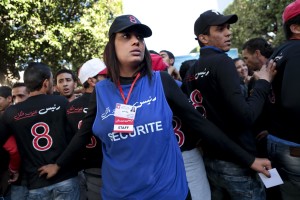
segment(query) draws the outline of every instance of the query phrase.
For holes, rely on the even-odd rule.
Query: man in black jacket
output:
[[[256,155],[255,141],[250,128],[261,112],[270,89],[270,83],[275,73],[274,71],[275,67],[271,61],[267,69],[265,65],[256,75],[260,79],[255,86],[252,96],[245,100],[240,88],[240,80],[233,61],[225,52],[229,51],[231,46],[231,34],[230,25],[236,22],[238,19],[237,15],[231,15],[225,16],[216,11],[208,10],[200,15],[200,16],[195,22],[194,31],[200,46],[200,58],[197,62],[188,72],[183,83],[183,89],[189,95],[190,99],[199,111],[222,130],[225,134],[251,154]],[[245,166],[242,166],[229,156],[223,154],[210,145],[202,144],[204,151],[204,160],[211,187],[212,199],[248,199],[250,194],[253,199],[265,199],[265,194],[264,187],[255,172]]]
[[[24,81],[26,86],[30,92],[28,99],[15,105],[8,106],[3,115],[3,122],[4,126],[1,133],[0,142],[1,144],[9,135],[14,134],[17,143],[21,158],[22,166],[22,170],[26,178],[27,186],[29,190],[29,199],[54,198],[60,198],[72,200],[79,199],[79,186],[76,172],[69,166],[56,177],[50,180],[46,179],[45,176],[40,176],[38,172],[39,167],[50,162],[58,157],[66,147],[68,143],[67,138],[68,132],[66,128],[66,108],[68,101],[64,97],[56,95],[51,95],[53,87],[53,76],[50,67],[42,63],[29,63],[24,73]]]

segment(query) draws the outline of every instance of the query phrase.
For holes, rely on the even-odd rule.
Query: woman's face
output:
[[[248,68],[244,61],[243,60],[239,60],[235,62],[235,65],[238,73],[240,77],[245,78],[248,76]]]
[[[145,44],[143,36],[142,37],[139,33],[132,31],[130,32],[124,32],[116,33],[115,44],[116,54],[119,61],[121,65],[121,67],[135,67],[139,65],[143,60],[144,58],[145,48]]]

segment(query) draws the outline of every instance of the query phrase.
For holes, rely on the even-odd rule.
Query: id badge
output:
[[[114,123],[114,127],[113,132],[126,133],[132,133],[134,129],[133,128],[136,111],[136,107],[131,105],[117,103],[116,106],[114,115],[115,117]]]

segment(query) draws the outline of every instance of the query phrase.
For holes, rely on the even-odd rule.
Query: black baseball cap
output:
[[[209,10],[202,13],[195,22],[194,25],[194,32],[196,36],[203,34],[203,33],[208,26],[216,26],[221,25],[226,23],[231,24],[235,23],[238,19],[237,15],[233,14],[234,15],[224,15],[216,11],[212,10]]]
[[[152,35],[152,31],[148,26],[141,23],[135,16],[131,15],[123,15],[116,17],[111,26],[109,30],[109,36],[110,38],[112,34],[120,32],[126,30],[124,29],[132,28],[142,34],[144,38],[149,37]]]

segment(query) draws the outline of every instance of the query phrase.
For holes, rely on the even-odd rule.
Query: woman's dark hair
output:
[[[107,67],[108,77],[110,77],[112,81],[116,84],[118,84],[120,75],[120,71],[119,66],[120,64],[116,54],[115,44],[115,40],[116,34],[114,33],[110,37],[108,42],[105,47],[103,57],[104,62]],[[134,76],[139,72],[141,73],[141,76],[148,75],[150,79],[152,75],[152,64],[150,54],[146,46],[145,47],[145,53],[144,58],[140,65],[138,67]]]
[[[234,63],[235,63],[240,60],[243,60],[239,57],[235,58],[232,59]]]
[[[24,75],[24,81],[25,85],[28,89],[31,92],[36,91],[42,88],[43,83],[46,79],[50,79],[50,78],[52,74],[51,70],[49,66],[43,63],[32,62],[28,64],[29,65],[25,68]]]
[[[292,37],[293,33],[291,32],[290,27],[292,24],[296,24],[300,25],[300,14],[290,19],[283,24],[283,29],[286,39],[288,40]]]

